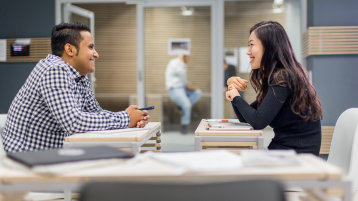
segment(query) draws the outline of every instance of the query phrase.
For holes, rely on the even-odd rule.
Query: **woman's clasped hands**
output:
[[[239,77],[232,77],[227,80],[228,90],[226,93],[226,99],[230,101],[232,101],[236,96],[240,96],[239,91],[244,91],[246,90],[248,81]]]

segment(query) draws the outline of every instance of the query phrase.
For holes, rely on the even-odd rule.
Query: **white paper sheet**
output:
[[[149,127],[146,127],[142,128],[132,128],[120,129],[106,130],[96,131],[92,131],[84,133],[79,133],[82,134],[111,134],[127,132],[140,131],[146,130],[150,130],[150,128]]]
[[[216,150],[218,151],[194,152],[169,153],[154,153],[150,155],[150,157],[159,161],[162,162],[186,169],[187,172],[201,172],[218,171],[233,170],[238,169],[242,167],[242,161],[240,156],[231,152],[224,150]]]
[[[298,160],[296,152],[292,150],[243,150],[241,151],[242,161],[244,166],[263,166],[267,167],[282,166],[295,166],[299,165],[299,160]]]

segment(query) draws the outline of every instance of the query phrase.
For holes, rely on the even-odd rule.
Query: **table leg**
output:
[[[195,146],[194,150],[196,151],[200,151],[202,148],[200,142],[201,142],[201,138],[199,137],[195,137]]]
[[[264,138],[262,137],[258,137],[257,140],[258,145],[257,146],[258,151],[259,150],[263,150],[264,148]]]
[[[64,192],[64,201],[71,201],[72,199],[72,193],[71,189],[65,189]]]

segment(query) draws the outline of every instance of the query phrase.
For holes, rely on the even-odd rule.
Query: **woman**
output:
[[[314,88],[308,79],[307,73],[297,61],[286,32],[283,27],[279,23],[271,21],[264,21],[255,25],[250,29],[249,46],[247,54],[250,58],[250,62],[252,70],[250,77],[251,84],[257,93],[256,101],[249,105],[240,95],[238,91],[245,91],[248,81],[237,77],[231,77],[227,82],[229,88],[226,94],[226,98],[231,101],[235,112],[239,120],[250,124],[256,129],[262,129],[269,125],[274,129],[275,135],[268,148],[271,149],[293,149],[299,153],[310,153],[318,155],[321,143],[321,128],[322,110],[321,105]]]

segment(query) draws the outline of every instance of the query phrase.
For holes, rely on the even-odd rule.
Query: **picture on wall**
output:
[[[186,55],[190,55],[191,43],[190,39],[188,38],[174,38],[168,40],[168,54],[171,55],[179,55],[181,54]]]

